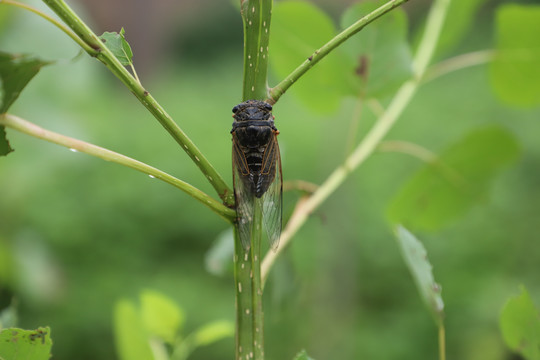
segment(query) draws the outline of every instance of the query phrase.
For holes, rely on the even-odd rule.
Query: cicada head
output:
[[[263,101],[257,100],[248,100],[235,106],[232,110],[234,119],[237,121],[254,120],[268,120],[273,118],[271,111],[273,106]]]

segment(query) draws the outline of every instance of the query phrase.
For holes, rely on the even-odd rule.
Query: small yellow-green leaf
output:
[[[101,35],[100,38],[114,55],[121,63],[122,65],[127,66],[132,64],[133,53],[129,44],[125,38],[125,32],[123,27],[119,33],[113,32],[106,32]]]
[[[426,164],[407,181],[392,201],[388,209],[388,219],[395,224],[400,223],[412,229],[436,230],[464,213],[480,200],[485,198],[489,190],[489,183],[502,168],[515,160],[519,153],[518,145],[512,134],[500,127],[491,126],[475,130],[441,153],[440,157],[434,161]]]
[[[528,360],[536,360],[540,359],[540,313],[533,303],[525,287],[521,287],[521,294],[508,300],[501,313],[499,322],[501,331],[504,339],[509,348],[521,354]]]
[[[50,327],[41,327],[36,330],[26,330],[15,328],[8,328],[0,331],[0,359],[5,360],[16,360],[20,359],[29,360],[47,360],[51,357],[50,353],[52,345],[52,341],[50,335]]]
[[[343,77],[351,80],[353,91],[352,95],[357,96],[361,94],[367,97],[382,97],[395,91],[412,73],[412,58],[407,39],[407,18],[403,10],[397,8],[369,25],[342,45],[344,50],[350,58],[350,62],[342,64],[339,68],[343,73]],[[342,29],[347,27],[377,8],[381,4],[371,1],[356,4],[350,7],[344,14],[341,21]]]
[[[141,314],[144,325],[147,331],[152,335],[157,336],[170,343],[174,342],[180,328],[184,321],[184,313],[172,300],[160,293],[152,290],[145,290],[140,294],[141,308]]]
[[[444,305],[441,295],[441,287],[435,282],[432,271],[432,267],[427,257],[427,252],[421,242],[412,234],[402,226],[398,226],[395,231],[402,255],[408,268],[412,275],[422,299],[425,303],[432,314],[438,326],[442,326],[444,315],[443,311]]]
[[[154,360],[154,356],[150,347],[149,340],[146,330],[143,325],[143,322],[134,304],[128,300],[119,300],[116,304],[114,312],[114,331],[116,348],[120,360]]]
[[[208,345],[212,343],[220,340],[224,338],[233,336],[235,331],[233,322],[222,320],[220,321],[215,321],[205,325],[200,328],[193,334],[194,338],[193,342],[195,347]]]
[[[498,9],[496,19],[496,56],[490,67],[490,75],[494,90],[501,99],[511,105],[528,107],[540,105],[540,6],[509,4],[505,4]]]
[[[298,66],[309,58],[313,53],[336,35],[335,27],[330,17],[314,5],[308,2],[292,1],[283,1],[275,4],[272,13],[270,48],[270,66],[280,81]],[[328,112],[336,109],[339,105],[341,97],[345,92],[346,80],[341,77],[344,73],[339,69],[349,60],[338,48],[316,65],[294,84],[289,91],[312,110]]]
[[[304,350],[302,350],[295,356],[293,360],[314,360],[313,358],[309,357],[306,351]]]

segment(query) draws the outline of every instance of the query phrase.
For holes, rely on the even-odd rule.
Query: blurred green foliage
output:
[[[538,309],[534,304],[527,290],[522,286],[520,295],[511,298],[505,305],[501,313],[500,320],[500,325],[503,337],[506,343],[509,347],[529,360],[540,359],[540,313]]]
[[[115,359],[113,312],[119,299],[136,298],[142,289],[151,288],[166,296],[186,313],[184,328],[187,334],[217,319],[234,319],[234,286],[230,272],[218,277],[205,271],[205,254],[228,225],[189,197],[160,182],[116,166],[8,131],[14,152],[0,160],[0,309],[6,308],[16,298],[21,328],[52,327],[54,335],[53,357],[60,359]],[[291,359],[303,347],[316,359],[350,359],[433,358],[437,352],[436,329],[422,305],[396,245],[385,215],[388,207],[407,180],[424,166],[418,159],[399,153],[378,153],[368,160],[310,219],[272,271],[265,296],[266,352],[268,359]],[[418,231],[434,265],[434,275],[444,290],[448,358],[503,360],[508,354],[497,326],[500,308],[519,283],[525,283],[533,299],[540,298],[538,282],[538,215],[540,211],[540,176],[539,107],[517,108],[502,102],[492,90],[494,72],[487,64],[462,70],[425,83],[387,138],[414,142],[438,154],[480,127],[493,126],[503,129],[518,143],[522,153],[482,187],[482,196],[461,215],[435,229]],[[30,14],[9,11],[17,20],[1,23],[0,47],[3,51],[39,54],[41,58],[59,60],[57,65],[45,67],[9,111],[49,129],[86,140],[147,162],[212,193],[211,187],[185,155],[143,108],[100,64],[85,56],[75,59],[79,49],[60,32]],[[156,72],[140,79],[226,178],[230,176],[230,109],[241,100],[242,55],[234,43],[228,53],[221,45],[219,51],[196,62],[176,58],[162,59]],[[339,110],[325,115],[298,103],[293,90],[275,106],[285,180],[300,179],[320,183],[345,158],[357,104],[353,98],[339,99]],[[497,1],[486,1],[479,14],[466,13],[474,22],[454,33],[467,35],[446,48],[445,57],[472,50],[496,47],[491,31]],[[223,340],[194,351],[190,359],[232,359],[234,342]],[[357,134],[361,137],[375,120],[369,111],[363,111]],[[285,193],[285,216],[291,213],[298,194]],[[228,20],[240,23],[240,16]]]

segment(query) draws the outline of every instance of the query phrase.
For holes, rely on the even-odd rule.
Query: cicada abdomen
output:
[[[282,223],[282,177],[280,153],[277,138],[279,132],[274,124],[274,117],[271,112],[272,106],[264,101],[248,100],[238,105],[233,108],[233,127],[231,131],[233,144],[232,158],[233,166],[233,177],[239,235],[243,246],[246,251],[251,245],[251,236],[255,201],[262,201],[263,222],[267,232],[271,248],[276,249],[278,245]]]

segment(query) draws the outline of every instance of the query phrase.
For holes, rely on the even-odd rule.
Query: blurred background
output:
[[[174,300],[186,312],[186,333],[216,318],[234,321],[234,290],[231,271],[218,275],[209,272],[204,260],[217,239],[229,230],[228,224],[182,192],[134,171],[7,130],[14,153],[0,160],[0,310],[15,302],[21,328],[52,327],[54,359],[116,359],[112,329],[113,304],[122,297],[136,300],[141,289],[156,289]],[[315,359],[422,359],[437,357],[437,331],[406,269],[385,216],[386,208],[404,181],[423,165],[419,160],[402,154],[377,153],[361,166],[307,222],[273,270],[265,295],[266,353],[268,359],[290,359],[304,347]],[[538,306],[540,302],[539,267],[540,161],[539,108],[515,109],[501,103],[490,89],[487,64],[447,75],[423,86],[388,137],[417,143],[437,153],[480,124],[501,124],[515,135],[521,145],[521,157],[492,182],[488,197],[465,215],[438,231],[417,233],[426,247],[445,301],[448,359],[511,359],[498,330],[498,315],[507,298],[517,293],[519,284],[525,284]],[[134,62],[143,84],[165,108],[231,185],[230,138],[231,108],[241,101],[243,28],[236,4],[230,1],[185,0],[68,1],[98,34],[123,28],[134,52]],[[0,7],[0,51],[30,53],[57,63],[44,68],[23,93],[10,112],[46,128],[117,151],[157,167],[214,195],[213,190],[179,147],[106,68],[80,51],[70,39],[40,18],[18,9]],[[348,150],[345,144],[355,100],[346,98],[337,112],[315,114],[287,93],[275,109],[285,180],[305,180],[319,185],[344,158]],[[493,47],[493,15],[497,6],[511,1],[485,1],[463,42],[450,55]],[[233,337],[193,352],[192,359],[232,359],[234,351]],[[431,2],[422,0],[406,4],[412,40]],[[314,1],[336,20],[352,1],[319,0]],[[285,218],[291,213],[298,194],[285,192]],[[48,12],[40,1],[24,1]]]

